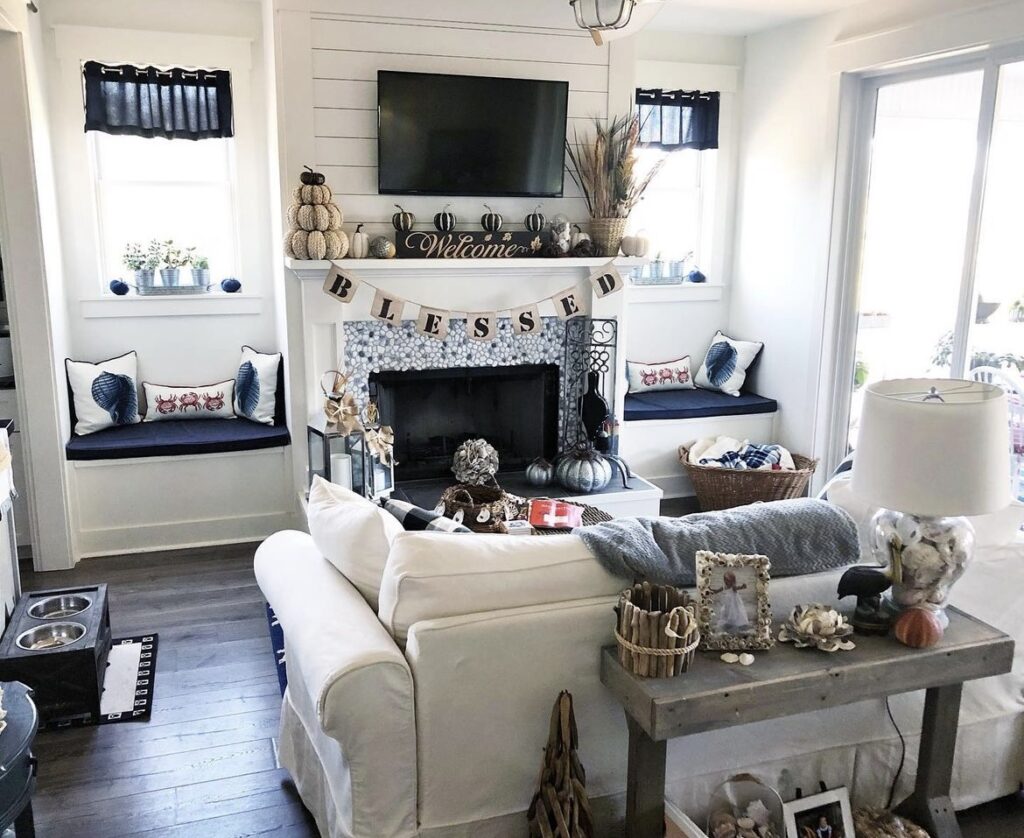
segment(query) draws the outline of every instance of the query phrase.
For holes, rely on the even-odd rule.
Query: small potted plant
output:
[[[1012,302],[1009,308],[1009,314],[1011,322],[1024,322],[1024,295]]]
[[[123,263],[128,270],[133,272],[136,287],[147,288],[152,287],[154,283],[154,273],[160,261],[159,255],[154,253],[152,247],[146,248],[139,242],[128,242],[125,247],[122,258]]]
[[[191,267],[192,281],[193,285],[207,287],[210,283],[209,277],[210,275],[208,258],[206,256],[191,254],[189,259]],[[190,248],[190,251],[195,249]]]
[[[179,285],[180,268],[189,262],[188,253],[174,244],[172,240],[167,240],[161,244],[161,258],[163,266],[160,270],[162,284],[166,287],[175,287]]]

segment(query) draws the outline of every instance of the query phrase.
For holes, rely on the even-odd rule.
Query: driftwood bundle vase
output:
[[[622,592],[615,610],[617,618],[616,635],[620,662],[628,671],[643,677],[672,677],[687,671],[693,659],[700,637],[693,605],[686,591],[669,586],[653,585],[644,581]]]
[[[578,756],[578,732],[574,716],[572,695],[567,691],[562,691],[555,702],[552,712],[547,742],[537,790],[528,809],[529,835],[533,838],[594,838],[595,834],[592,813],[586,789],[586,774]]]

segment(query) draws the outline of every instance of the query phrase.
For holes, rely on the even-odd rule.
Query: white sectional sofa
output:
[[[574,693],[583,762],[603,835],[615,835],[622,816],[626,771],[626,727],[622,711],[600,683],[600,648],[613,643],[613,603],[625,581],[607,574],[575,536],[526,537],[397,532],[387,521],[375,526],[367,508],[351,507],[359,527],[346,541],[345,510],[334,516],[333,544],[317,547],[310,535],[292,531],[276,533],[259,548],[254,562],[259,583],[284,629],[289,684],[282,705],[280,756],[325,836],[456,838],[494,838],[525,835],[525,813],[537,779],[551,705],[561,688]],[[733,772],[751,771],[790,797],[799,788],[848,785],[856,802],[884,804],[899,757],[899,741],[881,702],[869,702],[669,742],[668,798],[700,823],[710,791]],[[1024,778],[1024,653],[1018,650],[1012,674],[969,684],[964,693],[953,795],[958,808],[1013,793]],[[1024,637],[1024,544],[985,547],[954,593],[954,603],[1020,639]],[[838,573],[773,580],[771,594],[777,615],[798,602],[832,599]],[[893,712],[910,745],[897,799],[912,787],[922,695],[912,694],[893,698]],[[361,589],[374,572],[381,574],[377,610],[338,567],[360,578]]]

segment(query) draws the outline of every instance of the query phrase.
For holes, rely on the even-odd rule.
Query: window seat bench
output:
[[[775,423],[780,409],[776,401],[748,391],[737,397],[714,391],[693,389],[627,394],[624,399],[623,421],[620,426],[619,452],[635,472],[661,488],[667,497],[684,497],[693,495],[693,488],[679,460],[678,450],[681,445],[689,445],[697,439],[722,435],[760,443],[777,442]]]
[[[73,435],[66,445],[67,460],[105,460],[222,453],[257,450],[290,445],[290,434],[286,425],[268,425],[237,419],[195,419],[146,422],[112,428],[83,436]]]
[[[738,397],[715,391],[700,389],[682,389],[678,390],[654,391],[626,395],[624,402],[624,418],[626,422],[637,421],[693,419],[775,413],[778,409],[777,401],[752,393],[743,393]]]

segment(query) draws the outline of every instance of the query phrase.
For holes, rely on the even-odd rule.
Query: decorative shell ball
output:
[[[307,167],[300,177],[301,185],[293,191],[293,202],[286,213],[289,229],[284,241],[285,254],[295,259],[330,260],[342,258],[349,252],[349,238],[341,229],[344,218],[341,209],[332,201],[333,195],[322,174]]]
[[[472,439],[465,442],[457,449],[453,459],[452,470],[458,482],[473,485],[482,485],[492,482],[499,467],[499,459],[497,451],[483,439]]]
[[[385,236],[377,236],[371,240],[369,247],[369,255],[374,258],[383,259],[388,259],[393,258],[396,254],[396,249],[394,243]]]
[[[853,628],[839,612],[828,606],[819,604],[797,605],[779,632],[779,641],[784,642],[793,642],[797,648],[815,648],[827,652],[853,649],[856,645],[849,639],[853,632]]]

